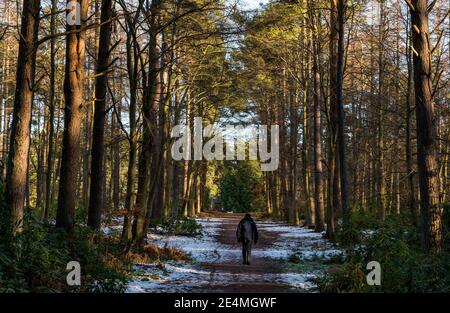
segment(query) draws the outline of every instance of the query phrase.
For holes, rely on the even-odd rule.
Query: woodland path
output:
[[[210,263],[206,262],[199,264],[205,269],[211,272],[210,284],[208,286],[208,291],[227,292],[288,292],[292,287],[286,283],[274,280],[269,280],[264,278],[280,274],[283,272],[270,257],[258,256],[258,253],[251,258],[251,266],[244,266],[239,258],[241,255],[241,245],[236,242],[236,228],[241,218],[243,218],[243,214],[227,214],[225,213],[218,216],[223,221],[215,238],[220,244],[229,247],[231,251],[238,250],[239,254],[236,260],[225,260],[223,263],[219,262]],[[279,236],[279,232],[270,232],[260,226],[259,233],[259,240],[256,245],[253,245],[253,252],[268,249],[273,246],[275,241]],[[234,278],[225,285],[217,282],[215,278],[217,273],[228,273]],[[221,257],[219,251],[218,258]],[[250,277],[254,279],[249,280]]]
[[[341,252],[332,247],[330,243],[323,239],[321,234],[303,227],[291,226],[277,222],[256,220],[260,239],[253,247],[251,265],[247,266],[242,264],[240,244],[237,243],[235,234],[237,225],[243,214],[213,212],[202,214],[197,220],[203,227],[203,236],[199,238],[157,235],[149,232],[148,241],[162,247],[174,247],[187,253],[192,257],[192,262],[172,262],[156,265],[141,265],[136,268],[136,277],[129,285],[127,292],[240,292],[244,293],[273,292],[309,292],[313,291],[314,284],[308,280],[324,269],[325,261]],[[296,262],[287,262],[292,259]]]

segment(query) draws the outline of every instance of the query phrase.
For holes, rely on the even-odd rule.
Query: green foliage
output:
[[[121,258],[123,248],[118,239],[107,237],[86,227],[76,227],[75,232],[70,235],[60,230],[55,229],[53,225],[43,222],[36,216],[35,211],[32,210],[25,215],[23,232],[14,237],[10,236],[7,231],[1,231],[0,236],[0,293],[11,292],[121,292],[125,290],[130,268],[125,258]],[[69,261],[78,261],[81,266],[81,287],[69,287],[66,283],[66,266]],[[0,210],[2,214],[0,220],[1,225],[8,225],[7,209],[3,200],[4,194],[4,186],[0,181]]]
[[[309,280],[317,285],[320,292],[324,292],[328,293],[333,292],[362,292],[365,284],[365,276],[364,267],[362,263],[346,263],[337,269],[331,272],[325,272],[324,275],[313,278]]]
[[[444,204],[443,211],[442,219],[443,231],[444,243],[446,247],[450,247],[450,203],[446,203],[448,204]]]
[[[366,231],[376,229],[380,227],[380,222],[378,218],[377,220],[376,213],[371,212],[357,211],[351,214],[348,219],[349,226],[344,229],[339,229],[336,234],[336,239],[340,244],[342,246],[346,247],[350,247],[360,243]]]
[[[438,255],[431,255],[424,253],[421,249],[418,229],[410,225],[408,216],[400,215],[389,215],[383,223],[373,216],[360,213],[353,213],[349,220],[349,231],[338,233],[337,240],[340,245],[347,247],[347,256],[344,263],[333,267],[324,275],[315,280],[320,290],[325,292],[450,292],[450,254],[446,251]],[[366,276],[368,272],[365,268],[369,261],[378,261],[381,266],[381,286],[370,286],[366,284]]]
[[[165,234],[177,235],[188,236],[198,236],[202,234],[202,225],[198,223],[195,219],[186,217],[180,217],[180,218],[168,220],[163,222],[158,229]]]
[[[82,286],[76,291],[89,292],[124,292],[126,287],[130,265],[123,256],[124,247],[118,238],[106,236],[98,232],[95,232],[86,227],[76,227],[73,241],[68,237],[71,258],[80,262],[82,270]]]
[[[262,196],[263,191],[260,168],[258,162],[246,161],[239,161],[236,163],[232,163],[224,169],[224,173],[220,180],[220,200],[223,206],[226,211],[243,212],[259,211],[263,210],[264,204],[264,200]]]
[[[82,205],[78,204],[76,207],[75,212],[75,218],[76,224],[86,224],[87,222],[88,208]],[[56,209],[55,212],[56,214]]]
[[[302,274],[306,273],[317,274],[321,273],[325,269],[327,265],[323,261],[322,259],[303,259],[295,254],[291,254],[286,261],[282,262],[280,268],[285,271],[288,272],[298,273]]]

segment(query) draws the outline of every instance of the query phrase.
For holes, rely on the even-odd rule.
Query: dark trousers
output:
[[[251,240],[244,240],[242,244],[242,248],[243,262],[245,264],[249,263],[250,261],[251,254],[252,242]]]

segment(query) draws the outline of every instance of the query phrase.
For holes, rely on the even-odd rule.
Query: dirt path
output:
[[[159,264],[150,264],[136,265],[136,277],[128,286],[127,292],[238,292],[246,293],[269,292],[310,292],[315,285],[309,280],[323,269],[324,259],[339,253],[321,235],[303,227],[291,226],[279,222],[256,220],[260,239],[253,247],[250,267],[242,264],[241,246],[236,242],[235,235],[237,224],[244,215],[214,212],[202,214],[196,221],[203,226],[202,237],[194,237],[159,235],[149,231],[147,241],[162,247],[173,247],[182,251],[191,256],[192,262],[180,262],[170,261]],[[292,263],[287,260],[293,258],[298,261]]]
[[[279,274],[282,272],[272,258],[253,256],[251,260],[251,266],[242,265],[241,259],[231,261],[227,260],[222,263],[218,262],[212,263],[201,263],[201,266],[212,273],[207,291],[212,292],[243,292],[247,293],[256,292],[287,292],[292,289],[288,284],[277,281],[269,281],[263,278],[266,276]],[[239,222],[243,217],[243,214],[237,214],[215,213],[214,218],[221,218],[223,222],[215,239],[222,244],[230,247],[230,250],[240,250],[241,246],[236,241],[236,228]],[[262,250],[272,247],[275,241],[279,236],[279,232],[268,232],[263,229],[259,229],[259,240],[257,244],[253,246],[253,250]],[[216,273],[230,273],[234,278],[225,285],[216,284]],[[250,280],[242,279],[243,278],[254,277],[254,280]],[[220,259],[220,251],[218,256]]]

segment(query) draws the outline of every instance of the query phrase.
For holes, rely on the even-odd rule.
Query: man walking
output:
[[[252,217],[247,213],[243,219],[239,222],[236,233],[238,243],[242,243],[243,264],[250,265],[250,258],[252,245],[253,241],[256,244],[258,240],[258,233],[257,229],[256,224]]]

